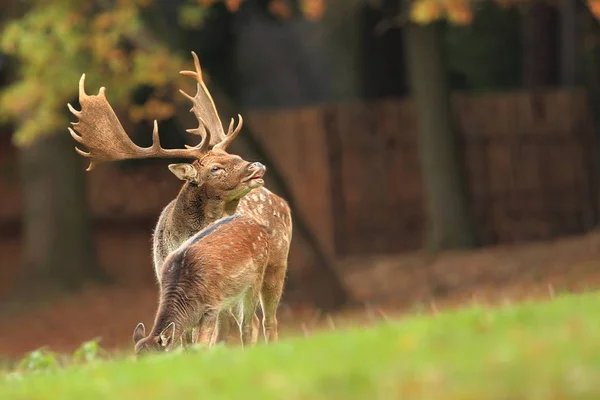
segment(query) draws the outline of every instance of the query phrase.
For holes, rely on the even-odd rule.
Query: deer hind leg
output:
[[[213,328],[209,343],[209,347],[212,347],[217,343],[219,334],[219,322],[221,318],[220,314],[217,314],[216,320],[214,324],[214,328]]]
[[[218,313],[214,311],[210,311],[203,315],[198,326],[198,333],[197,342],[205,345],[210,348],[214,345],[218,332]]]
[[[263,314],[263,329],[266,343],[278,340],[278,330],[277,311],[283,291],[284,284],[287,265],[281,266],[268,266],[265,273],[260,295],[261,306]]]
[[[240,335],[242,346],[253,345],[256,343],[258,336],[257,328],[258,328],[256,313],[259,300],[259,289],[256,287],[251,287],[244,296],[238,308]]]

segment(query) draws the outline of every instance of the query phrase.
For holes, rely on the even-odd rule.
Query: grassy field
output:
[[[286,339],[269,346],[262,345],[247,349],[218,347],[212,351],[160,355],[135,360],[129,357],[108,361],[94,361],[78,365],[10,375],[0,379],[0,399],[174,399],[183,398],[226,399],[462,399],[600,399],[600,296],[597,292],[583,295],[564,295],[546,303],[529,303],[496,309],[472,308],[430,316],[416,316],[367,328],[323,332],[307,338]]]

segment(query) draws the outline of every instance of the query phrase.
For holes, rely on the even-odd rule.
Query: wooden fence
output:
[[[396,252],[418,248],[422,242],[425,224],[423,188],[418,155],[418,123],[412,101],[406,100],[386,100],[363,104],[347,104],[290,111],[251,113],[250,122],[289,180],[300,205],[298,212],[308,219],[328,250],[335,255]],[[586,231],[598,220],[598,185],[596,173],[597,148],[585,92],[581,90],[554,90],[534,93],[528,92],[475,95],[454,94],[452,104],[461,133],[462,146],[473,208],[482,241],[486,244],[527,241]]]
[[[423,188],[418,156],[418,125],[412,103],[407,100],[384,100],[363,104],[345,104],[278,111],[245,112],[245,117],[289,184],[298,207],[294,212],[306,220],[328,253],[334,258],[357,254],[392,253],[419,248],[425,225]],[[487,244],[514,242],[549,238],[557,235],[584,232],[598,221],[598,178],[596,174],[596,146],[585,93],[580,90],[555,90],[535,93],[524,92],[478,95],[453,95],[452,103],[462,134],[463,149],[473,207],[482,239]],[[118,280],[124,282],[153,281],[150,252],[150,232],[161,210],[177,193],[180,183],[161,162],[125,172],[108,163],[86,175],[88,197],[95,223],[95,239],[101,265]],[[5,267],[19,264],[19,226],[21,203],[17,176],[0,172],[0,233],[1,285],[7,285],[15,270]],[[301,275],[307,260],[298,241],[293,240],[290,279]],[[14,162],[14,151],[0,145],[0,158],[5,166]]]

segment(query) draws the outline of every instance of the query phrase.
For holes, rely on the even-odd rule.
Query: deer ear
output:
[[[139,323],[134,330],[133,335],[133,340],[134,344],[137,344],[145,335],[145,327],[143,323]]]
[[[173,164],[168,165],[169,170],[179,179],[185,181],[194,182],[198,182],[198,173],[195,167],[191,164],[183,163]]]
[[[173,342],[175,333],[175,326],[174,322],[171,322],[160,334],[159,336],[160,340],[160,344],[164,347],[168,346]]]

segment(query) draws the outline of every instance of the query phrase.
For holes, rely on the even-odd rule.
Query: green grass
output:
[[[373,327],[322,333],[309,338],[287,339],[268,346],[262,345],[247,349],[218,347],[209,352],[159,355],[135,360],[131,358],[102,362],[95,362],[43,372],[23,374],[0,382],[0,399],[262,399],[462,399],[529,399],[600,399],[600,295],[595,292],[582,295],[565,295],[547,303],[530,303],[497,309],[473,308],[441,314],[433,317],[417,316]]]

